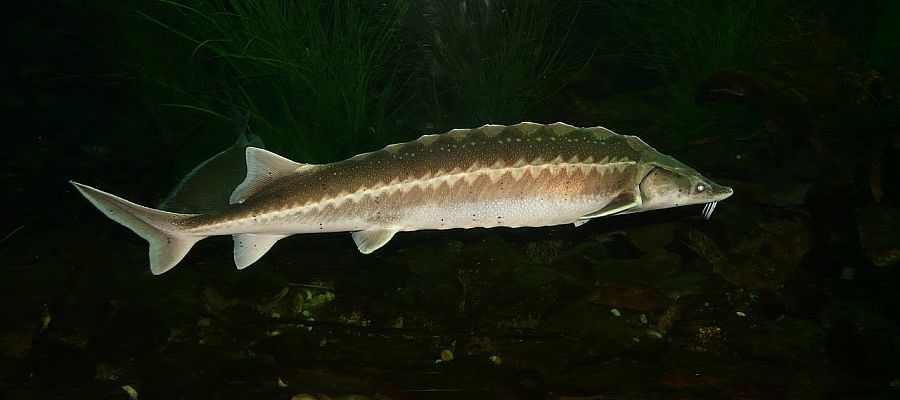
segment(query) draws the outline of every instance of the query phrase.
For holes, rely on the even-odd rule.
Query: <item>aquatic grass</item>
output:
[[[423,23],[418,27],[417,36],[427,38],[421,45],[428,69],[424,71],[429,89],[422,98],[434,121],[439,124],[472,126],[487,123],[509,124],[521,121],[539,104],[564,86],[563,74],[576,70],[567,51],[572,25],[559,26],[559,6],[556,1],[544,0],[517,2],[501,0],[465,1],[436,0],[420,3]]]
[[[900,57],[900,26],[897,22],[900,18],[900,2],[889,0],[876,0],[874,3],[875,13],[874,30],[871,42],[870,55],[870,59],[876,68],[888,68],[896,63]]]
[[[153,81],[156,86],[168,89],[170,97],[160,102],[182,109],[201,109],[216,115],[226,108],[233,107],[251,112],[255,132],[288,156],[311,162],[334,161],[390,140],[397,98],[397,87],[393,83],[397,68],[394,52],[396,29],[404,10],[403,5],[375,6],[361,0],[323,1],[232,0],[219,3],[157,0],[152,8],[140,4],[132,11],[138,20],[160,28],[169,35],[169,40],[149,43],[140,50],[159,56],[169,44],[184,48],[178,60],[187,71],[181,78],[161,74]]]
[[[707,78],[713,72],[724,69],[737,68],[757,68],[772,60],[773,51],[784,41],[778,33],[802,7],[779,0],[744,1],[740,0],[613,0],[605,3],[611,22],[615,23],[617,33],[633,51],[633,55],[649,60],[658,65],[670,81],[683,80],[693,84]]]
[[[709,128],[718,125],[711,111],[695,103],[693,98],[697,85],[717,71],[725,69],[759,69],[775,63],[787,36],[781,35],[804,7],[802,3],[790,3],[780,0],[742,1],[738,0],[612,0],[604,3],[608,20],[621,41],[621,46],[635,64],[655,66],[665,84],[664,108],[660,115],[663,123],[668,126],[663,141],[675,144],[690,141],[708,134]]]

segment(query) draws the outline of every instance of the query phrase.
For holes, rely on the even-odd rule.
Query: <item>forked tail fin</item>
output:
[[[182,260],[196,242],[206,237],[186,234],[179,223],[198,214],[185,214],[162,211],[142,206],[103,191],[76,182],[70,181],[80,193],[109,218],[130,229],[149,242],[149,253],[151,272],[157,276],[169,270]]]

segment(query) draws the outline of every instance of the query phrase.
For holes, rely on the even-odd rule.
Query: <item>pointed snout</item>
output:
[[[733,193],[733,189],[727,186],[716,184],[714,184],[710,193],[711,200],[716,202],[724,200],[730,197]]]

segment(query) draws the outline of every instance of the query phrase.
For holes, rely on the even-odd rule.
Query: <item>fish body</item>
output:
[[[138,233],[150,242],[151,271],[158,275],[177,265],[194,243],[208,236],[234,235],[234,259],[238,268],[245,268],[257,260],[281,238],[300,233],[349,231],[361,252],[368,254],[386,244],[397,232],[431,229],[544,226],[574,223],[578,226],[596,217],[703,203],[707,219],[714,204],[732,195],[732,189],[716,184],[684,164],[653,149],[637,137],[616,134],[602,127],[580,128],[561,123],[544,125],[527,122],[509,126],[491,125],[431,135],[333,163],[317,165],[298,163],[253,146],[246,149],[247,176],[230,196],[230,206],[219,212],[199,214],[173,213],[146,208],[85,185],[72,182],[84,196],[108,216]]]

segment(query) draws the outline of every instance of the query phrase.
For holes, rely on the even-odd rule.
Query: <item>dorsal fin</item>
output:
[[[236,187],[230,198],[230,204],[241,203],[254,194],[274,181],[290,174],[300,172],[306,169],[312,168],[313,164],[298,163],[266,150],[254,147],[246,147],[247,176],[241,184]]]

